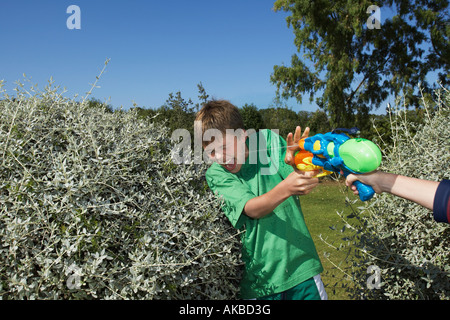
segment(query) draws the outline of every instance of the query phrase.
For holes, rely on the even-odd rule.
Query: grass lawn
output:
[[[340,284],[352,285],[352,283],[344,273],[337,268],[344,270],[348,265],[346,260],[347,254],[347,250],[337,250],[329,246],[328,244],[338,247],[347,242],[341,238],[345,238],[345,232],[340,232],[345,224],[338,215],[337,212],[343,212],[345,217],[351,213],[352,209],[346,205],[345,199],[347,195],[351,199],[358,198],[349,191],[345,191],[345,186],[343,182],[321,180],[321,183],[310,194],[300,197],[301,204],[307,225],[315,243],[320,258],[324,267],[324,271],[321,276],[330,300],[347,300],[350,298]],[[333,284],[340,282],[334,289]],[[320,234],[327,243],[320,239]],[[327,255],[328,259],[324,256]]]

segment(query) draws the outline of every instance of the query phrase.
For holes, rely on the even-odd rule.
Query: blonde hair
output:
[[[201,126],[195,128],[195,130],[199,130],[198,135],[199,133],[203,137],[204,132],[209,129],[216,129],[225,134],[227,129],[244,129],[244,126],[242,118],[237,107],[226,100],[213,100],[206,102],[196,115],[195,121],[201,121]],[[213,141],[202,141],[203,147]]]

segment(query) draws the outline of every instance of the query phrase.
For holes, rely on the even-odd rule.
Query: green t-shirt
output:
[[[211,190],[224,198],[223,211],[234,227],[238,229],[245,228],[242,238],[242,256],[245,266],[243,277],[241,283],[241,298],[246,299],[260,297],[285,291],[310,278],[322,272],[323,269],[312,239],[306,226],[298,197],[293,195],[276,207],[273,212],[260,219],[253,219],[243,214],[243,208],[248,200],[266,193],[272,189],[293,171],[292,167],[284,163],[286,144],[285,140],[271,130],[263,130],[247,137],[246,143],[249,150],[249,154],[240,171],[234,175],[217,163],[213,163],[206,173],[206,179]]]

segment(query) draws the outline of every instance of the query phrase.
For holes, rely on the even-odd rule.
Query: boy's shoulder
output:
[[[221,166],[215,162],[213,162],[206,171],[205,175],[208,177],[209,176],[219,173]]]
[[[219,179],[224,177],[225,176],[232,175],[232,173],[231,173],[222,167],[222,166],[215,162],[213,162],[206,171],[205,174],[205,175],[207,181],[219,178]]]

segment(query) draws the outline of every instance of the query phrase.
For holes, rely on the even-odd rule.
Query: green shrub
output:
[[[448,246],[450,239],[450,225],[435,222],[431,211],[412,202],[387,194],[381,194],[365,205],[359,215],[346,217],[346,222],[354,232],[347,248],[351,251],[349,255],[352,265],[351,272],[355,286],[349,289],[351,296],[358,299],[450,299],[450,256]],[[425,105],[426,118],[423,125],[414,124],[406,119],[405,111],[400,109],[391,111],[392,144],[386,147],[382,165],[382,170],[412,177],[437,181],[450,178],[450,118],[449,107],[450,97],[449,92],[445,90],[438,92],[436,105]],[[375,268],[380,271],[379,284],[375,287],[377,274]]]
[[[172,142],[165,127],[140,119],[135,111],[110,111],[103,108],[91,108],[88,104],[65,98],[49,85],[43,92],[27,91],[20,84],[15,99],[5,94],[0,102],[0,298],[5,299],[229,299],[237,296],[240,268],[239,241],[233,228],[223,217],[219,203],[207,189],[204,179],[205,166],[191,164],[176,166],[171,159]]]

